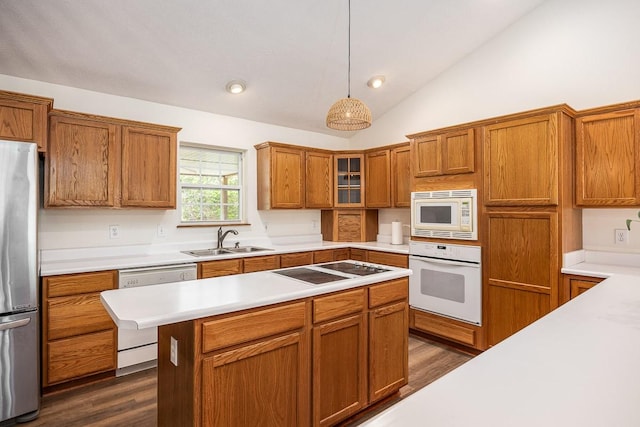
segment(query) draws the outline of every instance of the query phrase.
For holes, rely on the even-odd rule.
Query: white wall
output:
[[[558,104],[565,103],[577,110],[640,99],[640,57],[636,43],[640,38],[640,26],[636,23],[640,14],[640,2],[636,0],[547,0],[546,2],[434,80],[382,117],[374,117],[374,124],[368,129],[360,132],[349,140],[352,147],[366,147],[402,141],[407,134]],[[640,223],[637,231],[632,228],[630,245],[622,247],[613,243],[614,228],[624,228],[626,218],[636,217],[636,211],[616,209],[601,210],[584,210],[584,249],[640,251]],[[433,40],[434,43],[446,43],[446,40]]]
[[[268,212],[256,210],[256,158],[254,145],[268,140],[329,149],[345,149],[349,143],[347,139],[191,110],[35,81],[0,75],[0,89],[54,98],[54,108],[181,127],[177,140],[246,149],[246,168],[248,220],[251,226],[233,227],[239,229],[239,240],[281,236],[316,235],[320,233],[320,210]],[[41,209],[39,221],[39,244],[42,249],[53,249],[192,242],[203,241],[215,241],[215,228],[177,228],[180,213],[176,210],[94,209]],[[120,239],[109,239],[108,227],[113,224],[120,225]],[[157,224],[162,224],[167,232],[167,237],[157,237]]]

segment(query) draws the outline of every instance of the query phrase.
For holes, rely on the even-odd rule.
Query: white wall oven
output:
[[[411,235],[421,237],[442,238],[468,240],[477,240],[477,189],[472,189],[458,190],[426,191],[411,193]]]
[[[409,278],[409,303],[412,308],[425,311],[481,326],[482,301],[481,250],[479,246],[454,245],[426,242],[411,241],[410,245],[409,268],[414,272]]]

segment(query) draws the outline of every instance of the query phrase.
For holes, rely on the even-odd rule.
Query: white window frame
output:
[[[184,147],[208,150],[219,152],[235,153],[239,155],[239,184],[227,186],[225,185],[217,185],[213,186],[205,185],[182,183],[180,177],[180,173],[182,156],[180,151],[178,157],[178,172],[177,176],[179,192],[180,226],[207,226],[205,225],[217,226],[231,224],[246,224],[246,172],[245,168],[246,162],[246,150],[235,148],[180,141],[179,151]],[[183,188],[198,188],[215,189],[219,188],[236,189],[239,191],[239,218],[232,220],[212,221],[206,220],[186,221],[182,220],[182,192]]]

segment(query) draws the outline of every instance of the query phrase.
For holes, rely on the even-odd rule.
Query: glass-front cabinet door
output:
[[[335,204],[336,207],[360,207],[364,206],[364,199],[363,195],[364,183],[364,156],[360,154],[355,154],[343,155],[337,154],[335,157],[335,171],[336,175]]]

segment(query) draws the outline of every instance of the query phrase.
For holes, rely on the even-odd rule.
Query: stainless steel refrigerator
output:
[[[38,161],[36,144],[0,140],[0,422],[15,418],[19,421],[25,421],[37,416],[40,403],[38,280],[37,234],[37,213],[39,204],[38,189]]]

